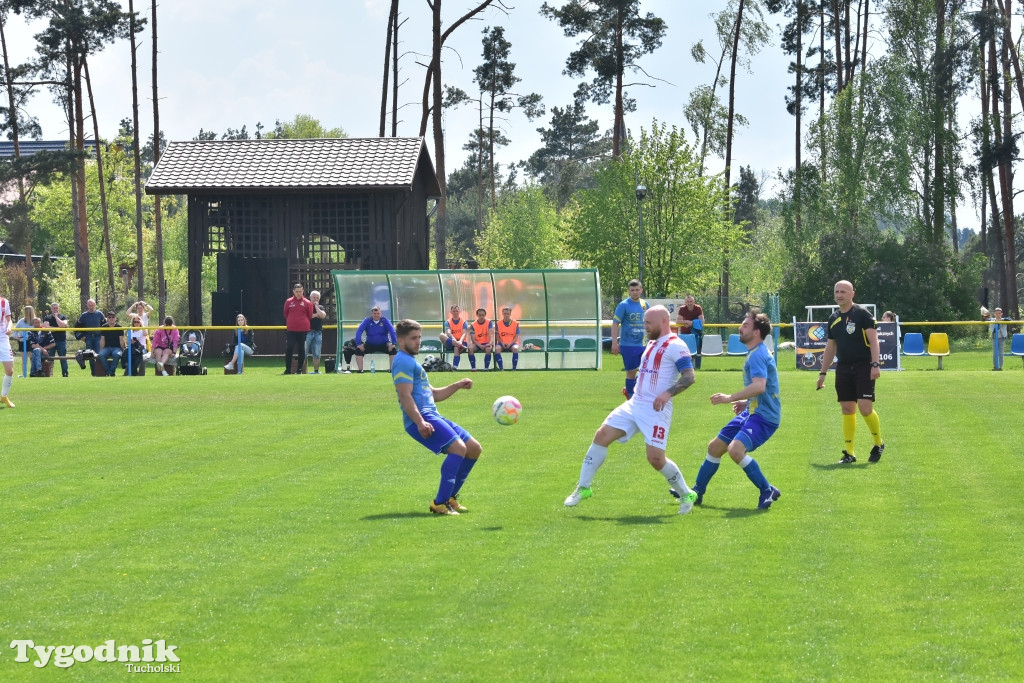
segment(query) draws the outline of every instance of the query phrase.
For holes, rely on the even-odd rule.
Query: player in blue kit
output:
[[[458,501],[458,494],[481,453],[481,445],[464,428],[438,414],[435,402],[445,400],[460,389],[471,389],[473,380],[466,378],[442,388],[434,388],[430,384],[426,373],[414,356],[419,352],[422,339],[422,326],[414,320],[404,319],[396,325],[398,351],[392,363],[392,375],[403,417],[405,431],[414,439],[434,453],[445,453],[446,457],[442,464],[438,494],[428,507],[432,513],[440,515],[455,515],[469,511]]]
[[[744,389],[731,395],[716,393],[710,399],[713,405],[730,403],[736,415],[709,444],[705,461],[701,465],[692,490],[697,493],[696,505],[701,504],[709,482],[718,469],[723,455],[727,452],[760,491],[758,507],[766,510],[782,494],[768,482],[756,461],[748,453],[766,442],[778,428],[781,417],[778,374],[774,358],[763,341],[771,336],[771,323],[765,314],[749,310],[739,330],[740,339],[749,349],[743,369]]]
[[[625,386],[622,393],[627,399],[633,396],[637,373],[645,346],[644,341],[644,315],[650,305],[640,297],[643,292],[642,284],[637,278],[628,282],[628,297],[618,304],[614,312],[611,329],[612,343],[611,350],[613,354],[621,353],[626,375]]]

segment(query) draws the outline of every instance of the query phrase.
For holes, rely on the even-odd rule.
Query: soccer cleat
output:
[[[681,515],[690,513],[693,507],[697,502],[699,496],[696,492],[691,490],[689,493],[682,497],[679,509],[679,514]]]
[[[770,485],[768,491],[762,491],[759,498],[758,509],[766,509],[770,507],[774,501],[778,499],[781,495],[781,492],[775,487]]]
[[[573,493],[565,499],[564,504],[565,506],[572,507],[578,505],[583,500],[592,497],[593,493],[591,488],[585,487],[577,486]]]
[[[855,456],[851,454],[844,450],[842,453],[842,457],[838,463],[839,464],[846,464],[855,463],[857,460]]]
[[[870,452],[868,461],[871,463],[877,463],[881,458],[885,449],[885,445],[884,443],[880,445],[873,446]]]
[[[432,502],[429,507],[430,512],[436,515],[457,515],[460,513],[453,509],[446,503],[439,504]]]
[[[448,499],[447,505],[449,508],[457,513],[465,513],[469,512],[468,508],[464,507],[454,495]]]
[[[6,407],[10,408],[14,408],[15,404],[12,402],[8,396],[0,396],[0,400]]]

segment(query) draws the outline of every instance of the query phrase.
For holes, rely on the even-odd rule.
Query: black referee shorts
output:
[[[863,399],[875,400],[875,382],[871,378],[871,363],[866,361],[861,363],[851,364],[837,363],[835,374],[835,386],[838,402],[853,402]]]

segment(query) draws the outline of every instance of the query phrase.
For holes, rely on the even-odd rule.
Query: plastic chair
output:
[[[902,351],[904,355],[911,356],[922,356],[926,354],[923,337],[922,333],[907,333],[904,337],[902,345]]]
[[[702,356],[717,356],[722,355],[724,351],[721,337],[717,333],[704,335],[700,352]]]
[[[697,350],[697,344],[695,335],[691,333],[687,333],[685,334],[679,335],[679,338],[685,342],[689,350],[691,355],[696,354]]]
[[[938,369],[942,370],[942,357],[950,355],[950,351],[948,335],[945,333],[934,332],[929,335],[928,344],[928,353],[929,355],[938,357]]]
[[[1022,362],[1024,362],[1024,334],[1019,333],[1012,335],[1011,339],[1010,354],[1022,358]]]
[[[545,347],[543,339],[537,338],[528,338],[523,340],[522,347],[524,351],[543,351]]]
[[[749,350],[743,342],[741,342],[739,334],[731,334],[728,340],[727,355],[748,355]]]
[[[573,348],[574,351],[596,351],[597,347],[597,343],[595,339],[591,338],[580,338],[574,341]]]
[[[440,340],[431,340],[422,340],[419,353],[422,354],[441,354],[443,357],[443,349]]]
[[[548,348],[549,352],[566,352],[571,350],[570,345],[570,340],[563,338],[558,338],[549,340]]]

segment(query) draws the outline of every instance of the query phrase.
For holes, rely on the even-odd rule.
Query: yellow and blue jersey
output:
[[[628,297],[615,308],[613,319],[620,325],[620,337],[619,342],[620,346],[644,346],[645,329],[644,324],[644,315],[649,307],[648,302],[642,298],[637,302]]]
[[[423,368],[414,357],[399,349],[394,358],[392,364],[392,378],[397,390],[397,385],[405,383],[412,384],[412,398],[420,413],[426,417],[429,413],[438,414],[427,374]],[[404,427],[415,425],[404,410],[400,407],[403,417]]]
[[[743,366],[743,376],[744,386],[750,385],[753,377],[760,377],[766,380],[765,393],[750,399],[747,406],[747,411],[752,415],[756,414],[766,421],[775,424],[779,424],[781,420],[781,411],[780,390],[776,364],[774,358],[763,342],[749,353]]]

